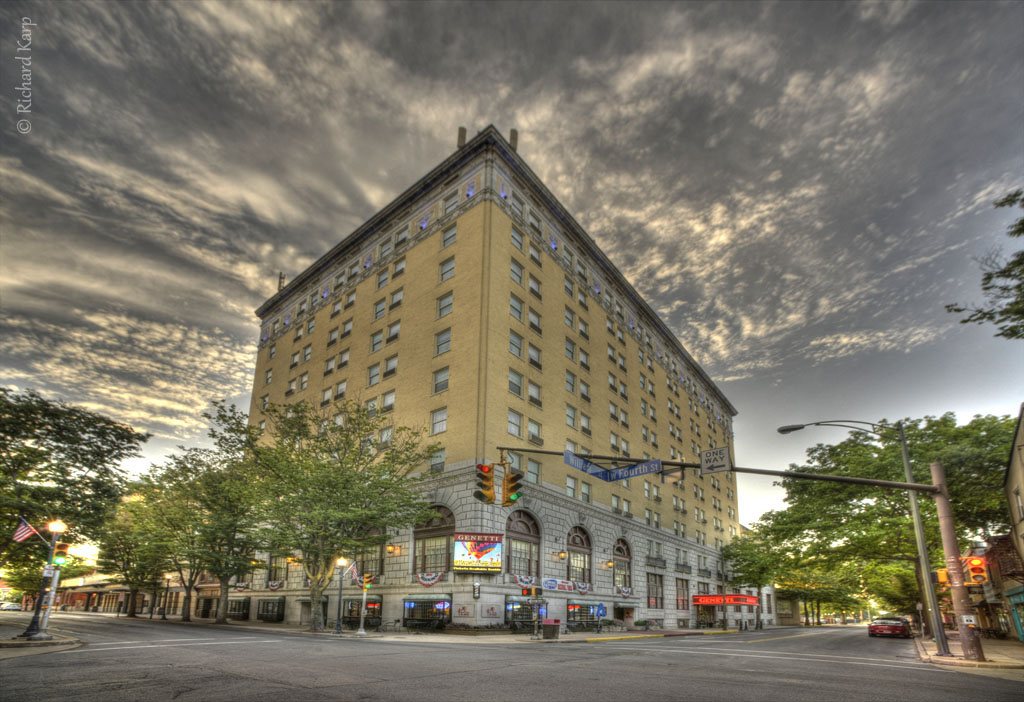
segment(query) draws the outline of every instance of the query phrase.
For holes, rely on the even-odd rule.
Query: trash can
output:
[[[547,640],[555,640],[559,638],[560,626],[560,619],[542,619],[542,639]]]

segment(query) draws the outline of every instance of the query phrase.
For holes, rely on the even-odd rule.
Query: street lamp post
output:
[[[342,624],[343,602],[342,598],[343,590],[343,582],[345,574],[344,568],[349,563],[344,557],[340,557],[337,562],[339,570],[338,591],[337,618],[334,634],[342,635]]]
[[[932,627],[936,641],[938,656],[951,656],[934,588],[931,584],[929,558],[915,490],[908,491],[910,509],[918,555],[918,569],[920,582],[931,617]],[[808,426],[828,426],[849,428],[855,431],[864,431],[882,437],[881,429],[895,429],[898,433],[905,476],[907,483],[914,483],[907,443],[902,421],[897,421],[895,425],[852,420],[829,420],[802,424],[781,426],[777,431],[781,434],[786,434],[801,430]]]
[[[56,584],[56,579],[54,575],[44,576],[43,582],[35,602],[33,618],[25,631],[18,638],[30,638],[34,640],[48,640],[53,638],[45,633],[46,625],[42,622],[41,615],[44,599],[53,593],[48,592],[48,586],[53,590]],[[67,530],[67,525],[62,521],[58,519],[48,523],[47,529],[53,536],[51,542],[46,564],[48,569],[52,567],[54,554],[57,542],[61,534]]]
[[[169,602],[169,589],[171,581],[171,576],[165,574],[165,578],[166,584],[164,601],[162,611],[161,620],[167,621],[167,613]]]

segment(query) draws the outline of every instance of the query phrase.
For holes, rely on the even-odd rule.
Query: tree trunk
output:
[[[840,613],[841,613],[841,621],[842,625],[846,625],[847,621],[846,617],[846,613],[845,609],[842,609]]]
[[[804,626],[810,626],[811,624],[810,615],[808,611],[807,601],[806,600],[801,604],[803,604],[804,616]]]
[[[815,605],[815,622],[816,626],[822,626],[821,617],[821,613],[820,600],[816,600]]]
[[[310,579],[310,587],[309,585],[311,614],[310,625],[310,632],[322,632],[324,628],[322,601],[323,589],[319,584],[319,579]]]
[[[136,617],[137,596],[138,590],[136,589],[129,589],[126,613],[126,617]]]
[[[218,604],[216,615],[215,624],[227,624],[227,610],[229,587],[228,578],[224,578],[219,581],[220,586]]]
[[[762,621],[763,589],[759,584],[757,593],[758,601],[758,605],[755,609],[756,615],[756,619],[755,630],[760,630],[762,627]]]
[[[181,621],[191,621],[190,613],[191,603],[191,593],[194,585],[194,581],[188,581],[184,578],[183,571],[179,570],[179,575],[180,581],[183,585],[184,592],[182,602]]]

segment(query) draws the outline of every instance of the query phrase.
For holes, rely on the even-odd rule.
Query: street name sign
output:
[[[730,471],[732,467],[727,446],[702,451],[701,456],[701,475]]]
[[[563,455],[565,463],[591,475],[602,479],[606,479],[604,475],[606,471],[602,467],[591,462],[567,450]]]
[[[622,480],[643,475],[662,471],[662,465],[660,459],[653,459],[648,461],[621,468],[613,469],[606,471],[603,479],[610,482]]]

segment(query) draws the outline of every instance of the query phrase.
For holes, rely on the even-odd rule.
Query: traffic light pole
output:
[[[51,580],[50,589],[46,609],[43,614],[42,621],[39,633],[31,637],[32,640],[50,640],[52,637],[46,634],[49,618],[54,606],[61,573],[61,570],[57,567]]]
[[[362,603],[360,613],[360,619],[359,628],[355,636],[367,636],[364,626],[364,622],[366,610],[367,592],[366,586],[364,585],[362,593]]]
[[[34,604],[34,613],[31,621],[27,629],[17,638],[29,638],[38,635],[41,631],[40,627],[42,606],[47,593],[48,582],[52,582],[53,577],[44,576],[40,590]],[[46,563],[47,567],[51,566],[57,542],[60,537],[60,533],[54,533],[51,542],[49,552]]]
[[[959,554],[959,545],[956,535],[951,507],[946,486],[946,478],[944,468],[941,463],[935,462],[930,465],[933,483],[941,487],[941,491],[934,495],[950,584],[952,602],[959,632],[962,652],[965,659],[981,662],[985,660],[976,628],[969,623],[974,614],[969,601]]]

